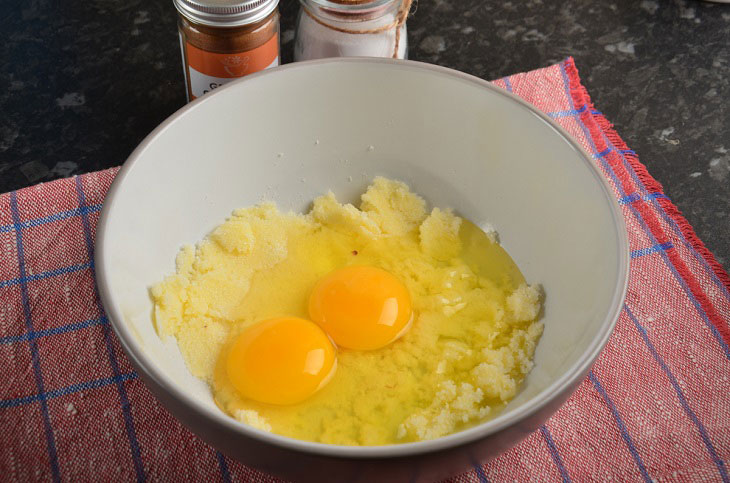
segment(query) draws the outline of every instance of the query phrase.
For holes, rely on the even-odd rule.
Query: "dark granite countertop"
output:
[[[730,5],[678,0],[505,0],[421,0],[409,23],[410,58],[440,64],[489,79],[544,66],[574,55],[584,83],[596,104],[641,159],[723,265],[730,269],[730,24]],[[0,16],[0,113],[0,193],[48,180],[119,165],[157,124],[185,103],[175,13],[171,0],[88,1],[59,3],[48,0],[31,0],[6,6]],[[291,61],[297,1],[281,0],[283,61]]]

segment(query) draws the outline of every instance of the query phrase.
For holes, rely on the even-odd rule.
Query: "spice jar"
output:
[[[407,41],[406,18],[413,0],[300,0],[301,7],[298,17],[294,57],[298,61],[329,57],[348,57],[353,56],[407,58]]]
[[[248,74],[279,65],[279,25],[278,0],[173,0],[178,13],[178,25],[188,102],[234,79]]]

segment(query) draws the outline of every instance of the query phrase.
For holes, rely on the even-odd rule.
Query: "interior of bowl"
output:
[[[181,245],[198,241],[237,208],[272,199],[284,210],[305,211],[313,198],[331,189],[340,200],[355,202],[374,176],[382,175],[404,181],[432,205],[449,208],[478,224],[490,223],[498,230],[501,241],[530,283],[542,283],[546,294],[544,316],[545,330],[537,350],[534,368],[520,392],[499,417],[477,428],[484,433],[516,418],[591,360],[606,340],[622,298],[626,275],[626,239],[615,202],[596,170],[572,142],[528,106],[474,78],[445,69],[413,63],[372,60],[344,60],[297,64],[230,84],[179,112],[154,132],[129,159],[108,196],[97,241],[98,278],[106,308],[132,358],[180,395],[196,402],[206,417],[219,412],[206,385],[189,374],[173,339],[162,342],[153,328],[148,288],[174,270],[174,258]]]

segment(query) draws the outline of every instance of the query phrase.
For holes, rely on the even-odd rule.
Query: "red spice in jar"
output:
[[[279,25],[278,0],[173,0],[178,13],[178,23],[188,101],[193,100],[233,79],[268,68],[279,65]]]

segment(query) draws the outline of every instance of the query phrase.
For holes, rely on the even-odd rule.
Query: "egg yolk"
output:
[[[379,348],[391,343],[406,332],[413,319],[411,299],[406,287],[396,278],[385,270],[367,266],[349,266],[332,272],[317,282],[309,300],[309,317],[326,332],[338,346],[358,350],[370,350]]]
[[[336,366],[336,351],[332,343],[320,327],[308,320],[292,317],[281,317],[260,322],[245,330],[234,342],[228,355],[226,368],[228,376],[233,385],[241,395],[260,402],[279,405],[296,404],[306,399],[326,384],[334,373]]]

